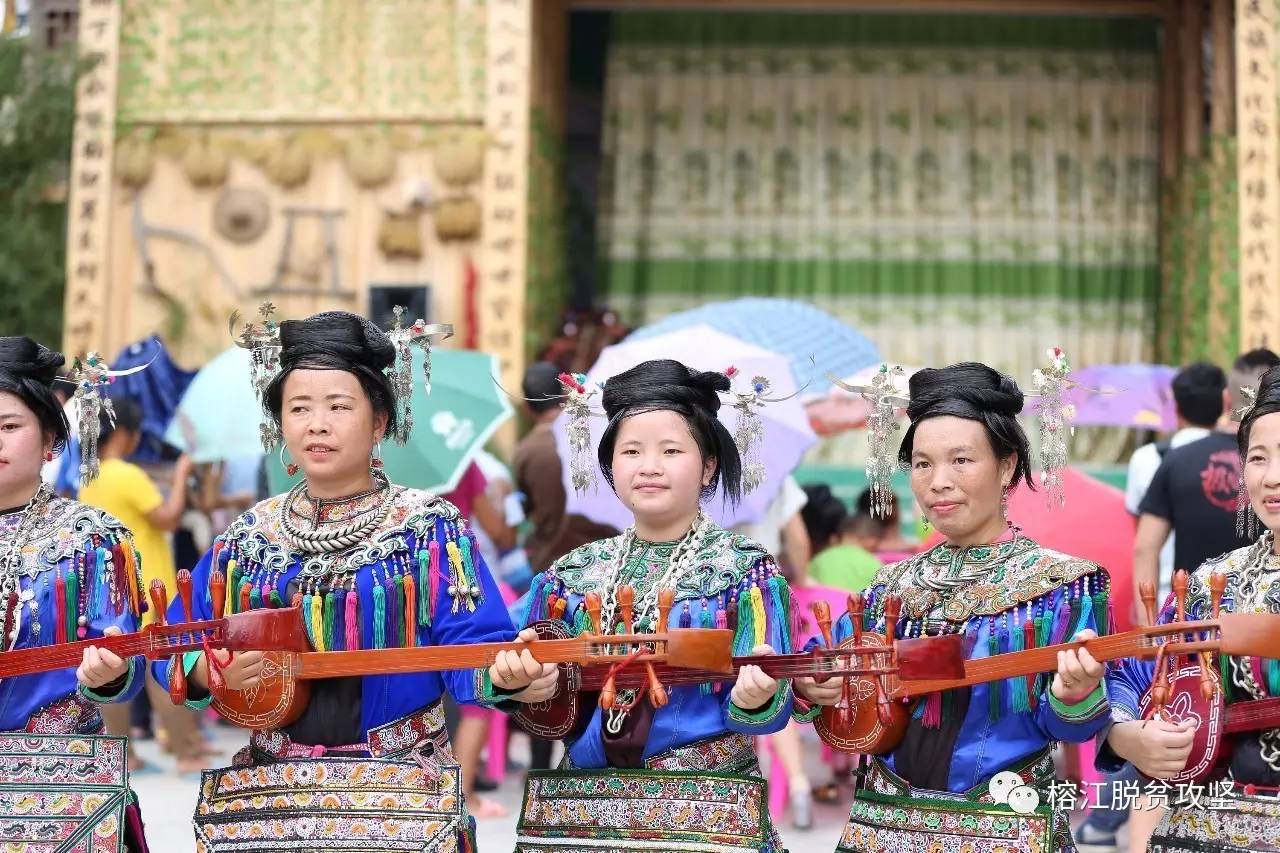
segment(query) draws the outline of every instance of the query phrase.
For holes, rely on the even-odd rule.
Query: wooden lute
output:
[[[692,685],[733,682],[744,665],[755,665],[778,680],[809,676],[824,678],[834,674],[867,676],[895,674],[904,679],[958,677],[963,674],[962,644],[959,637],[937,637],[897,642],[898,656],[890,668],[886,648],[879,646],[846,646],[789,654],[734,656],[726,669],[674,667],[669,663],[646,662],[644,667],[634,667],[624,661],[611,668],[580,671],[574,667],[561,667],[561,687],[553,701],[522,706],[513,714],[516,723],[529,734],[546,739],[570,738],[586,727],[597,705],[606,710],[625,707],[618,704],[618,690],[649,690],[649,700],[656,708],[667,704],[666,693],[654,696],[651,685]],[[624,632],[630,633],[633,626],[633,597],[626,587],[619,592],[618,609]],[[599,597],[589,593],[584,599],[593,634],[602,640]],[[667,625],[675,596],[669,589],[660,592],[656,625]],[[534,623],[541,636],[567,636],[567,628],[558,619]],[[814,608],[818,620],[830,626],[830,609],[826,602],[816,602]],[[608,642],[625,644],[625,637],[607,637]]]
[[[1139,710],[1143,719],[1157,718],[1173,723],[1190,720],[1196,724],[1192,747],[1183,771],[1162,781],[1174,784],[1201,782],[1223,775],[1231,756],[1233,735],[1280,727],[1280,697],[1241,701],[1227,705],[1221,683],[1224,676],[1218,669],[1214,656],[1204,652],[1187,658],[1175,652],[1157,657],[1151,686],[1140,702]],[[1225,573],[1210,574],[1209,583],[1212,618],[1218,620],[1246,616],[1261,624],[1268,621],[1280,622],[1280,617],[1269,613],[1221,615],[1221,602],[1227,583]],[[1196,623],[1185,623],[1188,575],[1180,569],[1173,577],[1172,586],[1176,608],[1174,626],[1181,624],[1188,628]],[[1143,583],[1139,593],[1150,623],[1155,621],[1155,590],[1151,583]],[[1271,645],[1254,645],[1251,657],[1275,657],[1280,649],[1280,631],[1270,636]],[[1228,654],[1236,653],[1224,648]]]
[[[570,663],[585,667],[613,665],[628,657],[678,668],[687,666],[719,672],[729,670],[732,633],[724,629],[677,629],[654,635],[632,635],[604,638],[592,636],[534,641],[529,643],[508,642],[324,652],[308,651],[301,620],[297,622],[302,648],[295,642],[280,650],[265,652],[263,670],[258,684],[246,690],[232,690],[215,676],[216,667],[210,667],[210,690],[216,710],[232,724],[253,729],[275,729],[295,721],[308,706],[311,680],[368,675],[485,668],[491,666],[500,652],[527,649],[541,663]],[[622,651],[623,647],[643,644],[647,647],[639,654]],[[652,694],[666,696],[661,684],[656,681],[649,686]]]
[[[0,679],[78,667],[83,658],[84,650],[90,646],[108,650],[122,658],[142,656],[151,661],[187,652],[212,648],[243,651],[278,645],[293,629],[299,618],[297,614],[282,610],[245,612],[221,618],[166,625],[161,621],[134,632],[75,641],[53,645],[16,649],[0,652]],[[148,590],[154,606],[163,615],[166,595],[163,582],[156,579]],[[185,583],[189,595],[191,575],[184,569],[179,575],[179,585]]]
[[[912,700],[926,694],[1018,677],[1028,677],[1057,670],[1057,652],[1084,648],[1099,662],[1130,658],[1157,658],[1157,667],[1166,656],[1222,652],[1232,655],[1265,653],[1280,646],[1280,617],[1267,614],[1222,614],[1213,619],[1165,625],[1151,625],[1120,633],[965,661],[965,676],[958,678],[904,680],[895,675],[845,678],[844,694],[837,705],[824,708],[814,725],[825,742],[842,751],[866,754],[886,754],[901,742],[910,719]],[[855,644],[883,642],[883,636],[861,630],[864,603],[860,593],[849,597],[848,608],[855,630],[847,642]],[[901,604],[891,595],[885,601],[886,634],[893,637]],[[1185,641],[1186,634],[1205,634],[1209,639]],[[831,645],[829,632],[823,638]],[[1197,688],[1203,683],[1197,673]]]

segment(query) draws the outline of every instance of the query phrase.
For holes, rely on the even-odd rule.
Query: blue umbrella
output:
[[[250,382],[251,358],[249,350],[233,346],[216,357],[197,373],[179,404],[165,434],[165,440],[189,453],[196,463],[255,456],[263,453],[260,435],[261,407]]]
[[[883,361],[879,351],[871,341],[851,326],[812,305],[789,299],[749,297],[725,302],[717,302],[668,316],[633,332],[626,341],[637,341],[684,330],[700,325],[706,325],[740,340],[787,357],[798,387],[807,385],[806,394],[823,393],[833,385],[823,374],[828,371],[837,376],[850,376],[867,367]]]

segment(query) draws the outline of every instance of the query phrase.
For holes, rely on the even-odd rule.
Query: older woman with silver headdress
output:
[[[897,638],[960,634],[970,660],[1107,632],[1109,579],[1105,571],[1089,561],[1048,550],[1022,534],[1008,516],[1007,496],[1021,484],[1032,485],[1028,438],[1016,419],[1025,399],[1015,380],[983,364],[967,363],[916,372],[910,380],[909,426],[898,453],[898,463],[909,470],[912,493],[928,521],[945,539],[940,545],[880,571],[867,592],[863,631],[884,631],[885,604],[892,595],[902,604]],[[963,850],[979,853],[1028,849],[1054,853],[1074,850],[1067,818],[1046,796],[1055,772],[1050,750],[1055,741],[1082,742],[1092,738],[1109,720],[1102,665],[1083,650],[1059,652],[1057,671],[1040,676],[1019,676],[931,694],[914,707],[901,742],[886,755],[873,757],[860,775],[851,814],[836,850],[875,853],[924,850]],[[807,678],[796,685],[799,698],[834,706],[841,698],[841,679],[819,684]],[[842,641],[854,633],[850,613],[838,620],[833,640]]]
[[[263,431],[268,441],[281,434],[288,467],[306,475],[297,486],[246,511],[215,544],[194,572],[196,619],[212,614],[211,578],[225,577],[227,611],[282,607],[299,600],[310,646],[320,652],[507,641],[514,633],[502,599],[457,508],[428,492],[394,485],[381,469],[379,447],[385,436],[406,440],[411,423],[409,345],[429,345],[430,330],[417,326],[388,335],[360,316],[330,311],[300,321],[260,326],[248,330],[267,420]],[[465,813],[446,734],[441,695],[447,689],[458,702],[492,705],[508,699],[537,700],[554,688],[554,667],[545,672],[526,652],[505,655],[487,670],[375,674],[318,681],[299,719],[276,729],[257,731],[229,769],[205,772],[195,820],[198,850],[309,851],[338,842],[371,849],[474,850],[474,827]],[[155,666],[161,684],[187,683],[187,704],[196,709],[209,705],[210,661],[199,652]],[[214,653],[213,665],[229,690],[251,690],[265,676],[262,652]],[[173,602],[170,621],[182,620],[181,602]]]

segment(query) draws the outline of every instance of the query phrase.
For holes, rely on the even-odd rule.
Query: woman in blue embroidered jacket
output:
[[[1221,604],[1222,612],[1280,612],[1280,553],[1275,534],[1280,528],[1280,367],[1273,367],[1262,377],[1253,406],[1243,418],[1237,435],[1248,502],[1240,507],[1245,527],[1255,536],[1259,521],[1263,531],[1257,542],[1209,561],[1190,574],[1185,617],[1193,620],[1211,617],[1210,575],[1224,573],[1227,582]],[[1280,727],[1226,736],[1231,752],[1227,775],[1215,793],[1222,796],[1177,803],[1177,787],[1167,792],[1170,808],[1150,838],[1151,853],[1206,853],[1212,851],[1263,853],[1280,850],[1277,834],[1280,818]],[[1149,661],[1124,660],[1111,687],[1112,716],[1115,721],[1096,760],[1101,770],[1116,771],[1127,760],[1152,779],[1168,778],[1185,769],[1193,742],[1197,722],[1189,716],[1180,719],[1176,702],[1167,718],[1142,721],[1138,706],[1152,683],[1154,665]],[[1280,659],[1219,657],[1226,703],[1280,697]],[[1157,621],[1166,624],[1176,619],[1176,604],[1171,596]]]
[[[112,516],[77,502],[56,496],[41,480],[41,466],[66,448],[69,427],[52,387],[64,357],[24,337],[4,337],[0,339],[0,623],[0,650],[38,647],[137,630],[141,602],[138,558],[129,532]],[[91,735],[103,733],[102,720],[95,703],[131,700],[143,684],[144,658],[123,660],[105,649],[87,648],[79,670],[66,669],[0,680],[0,732]],[[135,806],[131,808],[129,849],[145,850]]]
[[[376,449],[385,435],[408,437],[408,343],[422,338],[393,339],[363,318],[344,312],[329,312],[279,325],[279,372],[265,384],[264,405],[272,419],[264,428],[280,427],[285,449],[307,476],[296,488],[247,510],[217,541],[194,571],[196,619],[211,616],[210,576],[215,567],[226,574],[228,612],[279,607],[299,599],[310,643],[318,651],[385,648],[511,640],[514,632],[499,593],[458,510],[430,493],[394,485],[379,468]],[[212,849],[245,833],[260,832],[271,850],[311,850],[318,838],[346,839],[375,847],[413,839],[432,850],[472,849],[475,841],[460,801],[449,749],[440,699],[446,688],[458,702],[492,704],[512,697],[543,671],[525,654],[503,661],[503,669],[369,675],[316,682],[301,718],[277,731],[256,731],[230,770],[206,772],[196,816],[198,849]],[[251,689],[263,673],[262,653],[215,653],[229,689]],[[208,665],[202,653],[191,653],[180,662],[188,676],[188,705],[198,709],[208,705]],[[282,783],[306,793],[293,802],[264,805],[255,796]],[[260,326],[256,359],[271,365],[272,329]],[[419,763],[438,779],[426,804],[402,797],[425,791]],[[167,686],[177,661],[157,663],[156,677]],[[382,762],[396,775],[363,776]],[[179,600],[170,607],[170,621],[185,619]],[[554,686],[554,667],[547,667],[546,691]],[[331,796],[318,809],[314,795],[327,791]],[[383,796],[362,799],[345,787]],[[235,772],[264,768],[268,775]]]
[[[1022,482],[1032,487],[1027,437],[1015,418],[1023,406],[1023,394],[1012,379],[984,365],[973,363],[920,371],[910,379],[909,427],[899,450],[899,462],[909,468],[912,491],[927,520],[946,538],[940,546],[881,570],[868,592],[865,629],[881,631],[885,595],[898,594],[902,600],[898,637],[959,633],[964,636],[967,657],[980,658],[1106,631],[1109,594],[1107,573],[1090,562],[1044,549],[1022,535],[1007,519],[1007,494]],[[1047,804],[1046,787],[1054,772],[1049,750],[1054,741],[1083,742],[1093,737],[1108,721],[1102,666],[1083,651],[1060,655],[1057,673],[1030,679],[1019,678],[931,695],[918,704],[903,741],[890,755],[873,759],[860,786],[838,849],[881,852],[926,849],[941,834],[976,852],[998,849],[1073,850],[1065,814],[1053,815],[1046,804],[1025,820],[1007,820],[997,832],[973,816],[957,824],[953,817],[992,799],[987,787],[995,774],[1010,770],[1039,791],[1040,803]],[[817,686],[807,679],[798,686],[800,697],[831,705],[839,699],[839,680]],[[847,613],[837,622],[834,639],[840,642],[852,633]]]
[[[719,527],[703,515],[699,505],[721,488],[731,502],[741,494],[742,465],[737,447],[716,414],[731,383],[725,374],[696,372],[673,360],[645,362],[608,380],[601,400],[609,421],[596,455],[605,478],[634,516],[634,525],[621,535],[582,546],[557,561],[533,582],[525,624],[556,617],[578,634],[590,627],[583,596],[594,591],[601,596],[604,631],[615,632],[618,587],[629,584],[634,589],[636,632],[654,632],[658,590],[672,589],[676,596],[667,627],[732,627],[736,632],[734,654],[790,652],[789,590],[771,556],[755,543]],[[751,796],[763,789],[751,736],[781,730],[792,712],[790,682],[776,681],[754,666],[745,666],[734,684],[669,687],[669,704],[654,710],[643,693],[620,691],[619,704],[636,703],[629,711],[588,708],[589,721],[567,738],[567,756],[560,770],[531,775],[519,829],[518,851],[578,850],[577,840],[597,850],[602,839],[621,844],[631,837],[657,847],[699,841],[710,845],[687,849],[719,850],[718,844],[762,850],[776,849],[762,801]],[[744,808],[722,809],[696,806],[709,774],[732,774],[732,785],[741,786]],[[613,797],[607,814],[575,807],[586,803],[593,785]],[[651,779],[650,796],[626,782],[631,778]],[[676,780],[693,777],[690,788],[680,788]],[[578,774],[609,769],[613,774]]]

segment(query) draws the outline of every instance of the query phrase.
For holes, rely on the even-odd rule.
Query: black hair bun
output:
[[[915,421],[943,402],[960,401],[979,411],[1015,418],[1023,409],[1024,395],[1014,379],[984,364],[967,362],[940,368],[925,368],[913,374],[909,381],[910,397],[907,413],[910,420]]]
[[[0,337],[0,370],[18,377],[30,378],[46,385],[52,385],[60,368],[65,364],[65,358],[62,353],[49,349],[25,336]]]
[[[661,359],[642,363],[607,380],[602,398],[602,404],[608,417],[612,419],[620,412],[641,406],[697,408],[714,416],[722,406],[718,393],[730,391],[730,380],[724,373],[696,371],[675,360]]]
[[[282,367],[305,367],[313,358],[319,366],[330,366],[334,360],[367,367],[375,371],[382,371],[392,365],[396,355],[395,348],[389,337],[368,319],[349,312],[329,311],[316,314],[304,320],[286,320],[280,324],[281,360]]]

